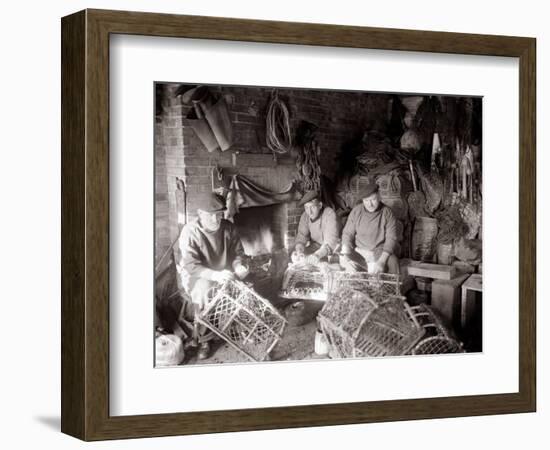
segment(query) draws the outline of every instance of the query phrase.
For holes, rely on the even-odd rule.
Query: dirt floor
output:
[[[322,308],[325,302],[309,300],[293,300],[283,299],[278,296],[280,284],[279,279],[272,279],[266,284],[255,285],[259,294],[270,301],[271,303],[288,322],[283,333],[282,338],[270,353],[266,360],[273,361],[307,360],[312,359],[328,359],[329,355],[319,355],[315,353],[315,337],[317,329],[317,314]],[[202,364],[237,364],[253,362],[248,356],[220,339],[211,341],[211,352],[209,358],[198,361],[196,355],[197,349],[193,347],[186,347],[183,365]],[[404,277],[402,288],[408,303],[412,306],[422,303],[430,304],[429,292],[421,291],[414,289],[415,283],[413,277]],[[471,332],[468,339],[462,339],[466,351],[481,351],[481,336]],[[477,329],[481,330],[480,324]]]
[[[305,360],[312,359],[326,359],[329,357],[315,354],[315,335],[317,328],[316,317],[324,303],[310,300],[297,301],[278,299],[271,299],[272,303],[289,322],[285,329],[282,339],[274,348],[270,354],[269,361]],[[184,364],[203,364],[246,363],[252,361],[245,355],[220,339],[211,344],[211,356],[205,360],[197,361],[195,349],[188,349]]]

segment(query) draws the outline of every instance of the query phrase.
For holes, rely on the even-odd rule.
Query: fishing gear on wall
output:
[[[287,153],[290,149],[292,145],[292,140],[290,126],[290,116],[289,111],[286,105],[279,97],[277,91],[273,91],[270,102],[268,106],[266,118],[266,143],[269,149],[275,154],[280,154]]]
[[[314,124],[302,119],[297,129],[295,142],[298,153],[296,161],[296,166],[298,170],[299,181],[303,192],[312,190],[319,191],[321,183],[321,169],[319,161],[320,149],[319,145],[315,139],[315,133],[318,127]]]
[[[180,96],[182,104],[191,107],[187,114],[183,119],[183,124],[191,127],[209,152],[219,149],[223,151],[228,149],[234,144],[233,127],[229,113],[227,104],[223,95],[216,95],[206,86],[202,85],[194,87],[190,89],[188,85],[182,85],[176,90],[175,97]]]

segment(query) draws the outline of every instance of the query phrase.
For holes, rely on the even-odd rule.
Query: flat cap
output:
[[[299,202],[299,206],[303,206],[307,203],[317,198],[320,198],[320,193],[317,191],[311,190],[313,191],[307,191],[302,197]]]
[[[378,184],[371,182],[361,190],[360,194],[360,198],[363,199],[367,197],[368,197],[376,192],[378,192],[379,188]]]

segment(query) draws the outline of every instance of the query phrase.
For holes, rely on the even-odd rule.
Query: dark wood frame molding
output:
[[[525,412],[536,409],[536,40],[531,38],[343,26],[98,10],[86,10],[62,18],[62,374],[62,431],[85,440],[129,438],[345,424]],[[519,214],[520,257],[519,262],[519,393],[297,406],[238,410],[113,417],[109,415],[109,61],[109,34],[124,34],[310,45],[514,57],[519,58],[520,99],[519,103],[520,137],[518,144],[520,161]]]

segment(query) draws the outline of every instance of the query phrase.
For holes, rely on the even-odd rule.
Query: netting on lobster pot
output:
[[[264,299],[245,284],[239,281],[229,281],[209,290],[209,300],[206,306],[197,318],[198,322],[205,326],[233,347],[241,352],[253,361],[262,361],[268,359],[270,352],[280,340],[287,322],[271,304],[268,300]]]
[[[279,296],[283,298],[294,299],[304,299],[326,301],[330,283],[328,273],[315,270],[292,269],[288,268],[285,272]]]
[[[383,301],[386,297],[392,295],[397,296],[401,295],[401,283],[399,275],[386,273],[373,274],[365,272],[357,272],[335,271],[331,273],[330,286],[330,292],[334,293],[343,287],[347,287],[356,290],[368,293],[371,297],[379,302]]]
[[[424,337],[411,349],[411,354],[417,355],[426,354],[464,353],[464,349],[462,344],[455,336],[451,329],[447,327],[436,313],[428,305],[422,304],[411,308],[415,318],[424,330]]]
[[[329,354],[334,358],[385,356],[406,355],[424,335],[424,330],[415,318],[411,309],[405,301],[403,297],[390,295],[379,301],[375,300],[364,290],[359,291],[348,287],[342,287],[332,294],[320,312],[318,318],[318,323],[328,343],[330,349]]]

